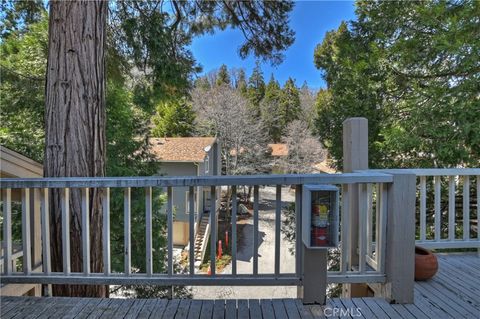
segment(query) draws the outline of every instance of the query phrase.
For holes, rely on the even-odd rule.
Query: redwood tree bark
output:
[[[44,168],[45,177],[105,176],[106,147],[105,128],[106,119],[105,96],[105,45],[108,1],[50,1],[48,61],[46,79],[46,144]],[[90,216],[91,272],[103,272],[102,249],[102,221],[101,190],[90,190]],[[81,199],[79,190],[71,189],[70,196],[70,228],[71,272],[82,272],[81,208]],[[63,271],[62,260],[62,249],[60,195],[59,190],[51,190],[50,197],[52,271]],[[78,296],[107,296],[108,286],[57,285],[53,287],[53,295]]]

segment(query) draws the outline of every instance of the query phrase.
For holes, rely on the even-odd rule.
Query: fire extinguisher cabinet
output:
[[[323,249],[337,247],[338,243],[339,223],[339,189],[332,185],[303,185],[302,212],[302,238],[306,247],[310,249]]]

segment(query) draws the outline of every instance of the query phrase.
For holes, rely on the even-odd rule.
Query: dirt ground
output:
[[[259,213],[259,228],[258,267],[259,273],[274,273],[275,231],[275,187],[260,188]],[[198,299],[220,299],[271,298],[296,298],[297,294],[297,287],[272,287],[266,286],[256,287],[204,286],[202,287],[192,287],[193,298]],[[253,219],[250,218],[241,222],[242,226],[239,230],[241,232],[237,255],[237,273],[242,274],[251,274],[253,271]],[[281,235],[280,254],[280,273],[295,272],[295,258],[289,251],[290,244]],[[282,190],[282,207],[286,205],[290,202],[294,201],[294,192],[290,188],[284,187]],[[231,264],[225,267],[222,273],[229,274],[232,270]]]

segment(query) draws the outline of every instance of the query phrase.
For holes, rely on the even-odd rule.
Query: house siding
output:
[[[196,163],[194,162],[162,162],[159,173],[165,176],[195,176],[216,175],[220,174],[221,161],[218,148],[218,144],[216,141],[206,154],[204,161]],[[186,200],[187,198],[188,187],[174,187],[172,190],[172,197],[174,209],[174,226],[173,241],[174,245],[184,245],[188,243],[189,237],[188,230],[189,214],[187,213],[188,207]],[[198,222],[198,213],[203,213],[206,208],[204,205],[204,187],[195,187],[195,222]],[[161,210],[166,214],[166,204]],[[208,164],[208,170],[205,169]]]

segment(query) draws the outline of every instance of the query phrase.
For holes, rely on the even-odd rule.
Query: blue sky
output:
[[[285,59],[279,66],[273,67],[267,62],[262,64],[265,80],[268,81],[272,72],[282,85],[290,76],[296,80],[297,85],[301,86],[305,80],[310,87],[317,89],[325,86],[320,71],[316,69],[313,63],[313,55],[315,46],[321,42],[326,32],[337,28],[342,20],[349,20],[354,19],[354,3],[349,1],[297,1],[290,17],[290,25],[297,35],[294,44],[285,52]],[[241,31],[229,29],[211,35],[207,35],[194,39],[191,48],[198,63],[202,65],[204,74],[216,68],[225,63],[229,68],[244,68],[249,76],[255,64],[255,60],[252,56],[242,60],[237,53],[242,41]]]

